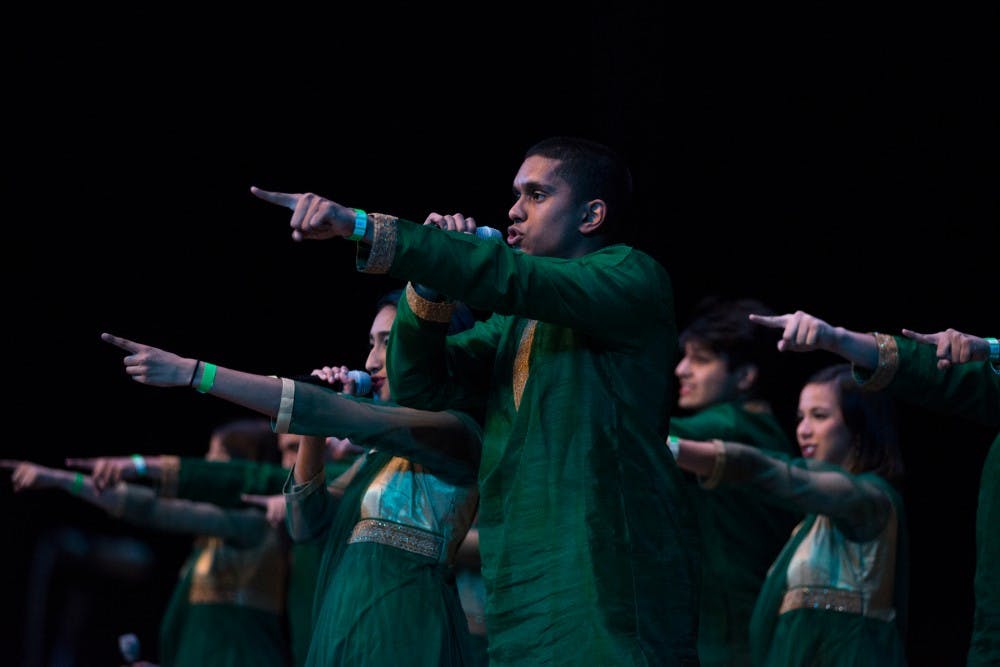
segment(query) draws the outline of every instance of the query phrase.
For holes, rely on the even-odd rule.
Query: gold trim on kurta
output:
[[[449,323],[455,308],[455,302],[437,302],[426,299],[417,293],[412,283],[407,283],[405,293],[408,305],[415,315],[424,320],[442,323]]]
[[[359,242],[356,263],[357,270],[363,273],[378,274],[388,273],[394,259],[398,236],[398,218],[389,215],[376,213],[368,213],[368,219],[373,228],[373,234],[371,246],[367,247]]]
[[[226,544],[220,537],[205,538],[205,546],[195,562],[188,597],[190,604],[231,604],[279,614],[284,613],[287,581],[287,563],[284,551],[273,533],[262,544],[250,549],[237,549]]]
[[[518,410],[530,370],[529,362],[530,352],[537,323],[537,320],[529,320],[523,331],[514,362],[513,373],[513,397],[515,408]]]
[[[874,332],[878,353],[878,361],[875,369],[870,374],[862,373],[855,365],[853,374],[855,380],[863,390],[870,391],[881,390],[890,384],[894,378],[899,365],[899,355],[897,343],[893,336]]]
[[[160,457],[160,475],[158,491],[160,496],[167,498],[176,498],[179,486],[179,474],[181,465],[181,461],[178,456],[166,455]]]
[[[362,519],[355,525],[348,543],[365,542],[375,542],[414,553],[437,560],[441,558],[446,543],[443,537],[411,526],[377,519]]]
[[[699,478],[699,483],[703,489],[713,489],[717,487],[723,478],[725,472],[726,456],[725,446],[722,440],[714,439],[712,441],[715,449],[715,457],[713,469],[709,477],[705,478]]]

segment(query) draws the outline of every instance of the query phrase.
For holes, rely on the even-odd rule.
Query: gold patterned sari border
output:
[[[403,550],[437,560],[441,559],[444,553],[445,541],[443,537],[414,527],[377,519],[361,519],[354,527],[348,543],[367,542],[375,542]]]

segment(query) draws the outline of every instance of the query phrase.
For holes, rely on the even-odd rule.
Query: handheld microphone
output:
[[[132,633],[129,633],[119,636],[118,643],[122,657],[129,664],[136,662],[139,658],[140,652],[140,642],[136,634]]]
[[[501,231],[494,228],[486,226],[478,226],[475,230],[475,236],[482,239],[492,239],[500,241],[503,241],[504,237]]]
[[[349,370],[348,377],[355,382],[355,396],[366,396],[372,393],[372,380],[370,374],[364,371],[356,370]],[[328,388],[342,388],[341,383],[330,384],[325,380],[319,377],[309,374],[301,374],[303,375],[290,376],[289,379],[297,381],[307,382]]]

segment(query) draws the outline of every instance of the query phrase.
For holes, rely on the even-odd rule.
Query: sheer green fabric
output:
[[[906,664],[904,651],[909,599],[909,553],[907,523],[900,496],[887,481],[871,473],[853,475],[838,467],[807,459],[794,459],[774,453],[765,454],[754,448],[726,442],[724,484],[748,485],[770,494],[777,502],[793,511],[808,513],[770,569],[760,592],[751,618],[750,637],[753,664],[765,667],[808,665],[901,667]],[[883,534],[896,534],[896,545],[884,545],[895,553],[895,561],[891,565],[891,606],[894,611],[892,620],[867,615],[821,609],[795,609],[778,614],[787,589],[792,561],[821,516],[829,517],[840,543],[863,543],[882,538]],[[839,560],[827,568],[829,576],[836,577]],[[895,530],[885,531],[889,521],[896,521]],[[822,564],[824,556],[818,555],[813,559]]]
[[[241,460],[225,461],[208,461],[202,458],[181,457],[177,483],[177,497],[198,501],[209,502],[225,507],[246,507],[241,498],[241,494],[273,495],[281,493],[290,470],[275,464]],[[352,464],[356,456],[342,461],[331,461],[326,464],[327,479],[331,480],[344,473]]]
[[[497,244],[400,221],[390,273],[431,287],[493,315],[470,330],[446,337],[444,325],[418,319],[404,298],[400,303],[388,349],[390,380],[398,402],[425,409],[459,408],[486,417],[480,470],[480,547],[487,590],[486,616],[492,665],[695,665],[698,603],[697,529],[680,473],[664,444],[673,400],[671,374],[677,348],[672,286],[664,268],[647,255],[627,246],[612,246],[574,260],[530,256]],[[515,360],[527,321],[536,320],[521,403],[515,408]]]
[[[281,493],[290,470],[277,465],[248,461],[207,461],[202,458],[181,458],[178,474],[178,497],[214,503],[222,507],[245,507],[240,494],[272,495]],[[291,543],[289,550],[289,575],[286,607],[287,631],[290,640],[293,665],[304,665],[312,634],[313,611],[316,583],[323,547],[321,539]],[[327,480],[331,480],[344,473],[353,460],[326,463]]]
[[[191,581],[191,570],[201,552],[196,550],[186,563],[181,578],[172,595],[161,621],[159,642],[161,667],[203,667],[207,665],[226,667],[276,667],[292,664],[283,619],[276,614],[231,604],[191,604],[188,599]]]
[[[789,535],[802,515],[775,506],[769,497],[752,488],[726,486],[711,490],[704,489],[694,476],[686,474],[686,489],[691,497],[700,527],[702,551],[702,581],[698,649],[701,667],[750,666],[749,624],[758,594],[769,568],[786,543]],[[743,403],[734,401],[710,406],[689,416],[673,417],[670,426],[671,435],[694,440],[720,439],[733,441],[793,456],[797,450],[771,412],[748,411]]]
[[[944,370],[937,369],[936,348],[901,336],[895,336],[899,354],[899,364],[895,377],[886,390],[898,398],[934,411],[967,419],[991,428],[1000,428],[1000,377],[987,362],[959,364]],[[990,446],[982,471],[976,520],[976,540],[975,605],[972,636],[968,658],[968,667],[991,667],[1000,664],[1000,527],[1000,431]]]
[[[278,609],[266,610],[228,598],[220,591],[219,602],[191,602],[190,595],[196,565],[206,549],[212,549],[210,580],[212,575],[229,582],[246,579],[279,578],[267,589],[277,591],[283,598],[287,583],[285,567],[273,568],[285,561],[287,543],[279,539],[260,511],[251,508],[235,509],[181,499],[158,498],[150,488],[134,485],[122,485],[127,489],[121,513],[122,518],[137,525],[172,532],[215,536],[213,540],[199,538],[183,569],[162,620],[160,628],[160,664],[164,667],[192,667],[210,664],[234,667],[241,665],[265,667],[291,665],[290,648],[285,616]]]

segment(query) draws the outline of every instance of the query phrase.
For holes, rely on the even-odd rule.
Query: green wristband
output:
[[[74,495],[80,495],[82,492],[84,484],[84,475],[80,472],[76,472],[70,486],[70,493]]]
[[[361,240],[365,235],[367,228],[367,214],[364,210],[358,209],[354,209],[355,215],[354,229],[352,234],[348,237],[348,240],[355,241]]]
[[[138,475],[145,476],[147,472],[147,465],[145,460],[143,456],[139,454],[134,454],[130,456],[133,464]]]
[[[214,383],[217,367],[215,364],[205,362],[200,382],[196,390],[201,393],[206,393],[211,390],[214,385]]]

